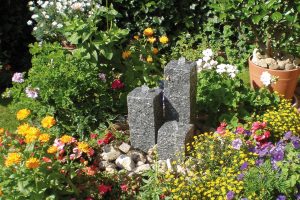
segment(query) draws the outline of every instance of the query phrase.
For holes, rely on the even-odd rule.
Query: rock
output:
[[[137,166],[140,166],[146,164],[144,162],[140,161],[138,161],[137,164]]]
[[[136,150],[130,150],[127,155],[131,157],[134,162],[137,163],[139,161],[143,162],[144,164],[146,161],[146,157],[145,157],[143,152]]]
[[[105,169],[105,171],[111,174],[113,174],[117,172],[116,165],[115,165],[111,163],[111,165],[107,166]]]
[[[142,174],[142,173],[151,169],[150,165],[148,164],[144,164],[140,166],[138,166],[135,170],[134,168],[134,172],[138,174]]]
[[[294,57],[293,55],[289,54],[285,54],[282,58],[281,60],[287,61],[289,63],[293,63]]]
[[[279,68],[275,59],[271,58],[266,58],[265,61],[270,69],[275,69],[273,70],[279,69]]]
[[[159,172],[166,172],[167,170],[167,163],[163,160],[159,160],[157,164],[158,164],[158,168]]]
[[[146,158],[149,163],[153,163],[153,160],[151,156],[149,155],[147,155]]]
[[[128,124],[119,122],[115,122],[117,123],[111,125],[111,129],[112,128],[115,130],[121,131],[121,130],[125,131],[123,130],[128,130],[129,128]]]
[[[282,61],[281,60],[277,61],[277,62],[279,69],[283,70],[284,68],[285,70],[285,66],[288,62],[286,60]]]
[[[102,158],[106,161],[113,161],[117,159],[121,154],[119,150],[117,150],[111,145],[105,145],[103,148],[103,153],[101,154]]]
[[[186,174],[186,171],[182,166],[178,165],[176,167],[176,172],[183,174]]]
[[[124,154],[128,153],[131,148],[132,147],[128,144],[123,142],[119,147],[119,150],[124,153],[126,153]]]
[[[295,68],[296,67],[292,64],[289,63],[285,65],[285,70],[291,70]]]
[[[117,158],[115,162],[118,167],[122,169],[126,169],[128,171],[133,171],[134,167],[135,169],[135,164],[131,157],[126,155],[122,155],[124,154],[121,155]]]
[[[300,58],[295,58],[295,61],[294,59],[293,63],[295,67],[296,68],[300,68]]]
[[[280,69],[278,65],[276,64],[278,63],[269,65],[269,69],[276,70]]]
[[[266,62],[266,59],[260,59],[259,61],[258,59],[257,65],[264,68],[267,68],[268,66]]]
[[[168,170],[172,172],[173,170],[172,163],[171,165],[171,160],[169,159],[167,159],[166,162]]]
[[[105,170],[105,168],[109,166],[110,163],[107,161],[100,161],[98,166],[99,166],[100,171],[101,170]]]

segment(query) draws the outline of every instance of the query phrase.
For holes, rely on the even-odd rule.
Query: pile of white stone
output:
[[[147,153],[134,149],[128,144],[124,142],[120,145],[115,146],[111,144],[108,144],[102,147],[102,151],[97,155],[100,160],[99,165],[99,169],[106,172],[111,173],[115,173],[122,170],[126,172],[130,176],[137,174],[141,174],[146,171],[150,170],[151,168],[154,169],[155,165],[155,155],[154,148],[149,149]],[[157,161],[158,170],[162,172],[169,170],[173,170],[171,165],[171,161],[169,159],[165,161],[161,160]]]
[[[264,68],[267,68],[275,70],[291,70],[300,68],[300,58],[297,58],[292,55],[288,54],[286,54],[274,53],[274,54],[273,58],[269,57],[266,55],[261,54],[258,49],[254,49],[252,57],[252,62],[257,65]]]

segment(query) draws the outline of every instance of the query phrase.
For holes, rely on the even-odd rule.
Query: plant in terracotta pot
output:
[[[210,5],[216,12],[223,24],[234,23],[241,34],[247,32],[249,42],[255,42],[258,48],[254,50],[252,58],[249,59],[249,66],[251,85],[255,88],[264,85],[260,79],[261,74],[265,71],[278,78],[276,83],[270,84],[270,90],[274,90],[288,98],[292,97],[296,86],[298,77],[300,73],[300,61],[299,57],[300,47],[299,43],[300,39],[300,27],[299,23],[300,1],[298,0],[250,0],[246,1],[238,0],[230,0],[226,1],[222,0],[212,0]]]

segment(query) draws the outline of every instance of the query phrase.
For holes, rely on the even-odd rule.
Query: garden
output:
[[[300,70],[300,0],[226,0],[184,0],[139,1],[135,0],[9,0],[1,5],[0,46],[0,200],[58,200],[62,199],[77,200],[119,199],[138,200],[182,200],[186,199],[197,200],[300,200]]]

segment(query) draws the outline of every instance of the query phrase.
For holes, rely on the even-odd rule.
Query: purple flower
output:
[[[257,165],[255,166],[259,166],[263,164],[264,163],[264,159],[261,158],[255,161],[257,162],[255,164]]]
[[[247,161],[245,162],[241,165],[240,170],[243,170],[247,168],[248,166],[248,162]]]
[[[283,160],[284,156],[284,151],[281,149],[274,149],[271,153],[272,157],[274,160],[275,161],[279,161]]]
[[[106,82],[106,75],[103,73],[99,73],[98,75],[100,80],[103,80],[101,81]]]
[[[244,174],[242,173],[237,176],[237,180],[240,181],[244,178]]]
[[[300,200],[300,193],[299,193],[297,194],[296,195],[296,200]]]
[[[275,199],[278,200],[286,200],[286,196],[284,195],[280,195]]]
[[[24,81],[23,73],[22,73],[17,72],[13,74],[12,81],[18,83],[23,83]]]
[[[39,88],[34,88],[26,87],[25,91],[27,96],[27,97],[35,99],[38,97]]]
[[[243,144],[241,139],[239,138],[232,141],[232,147],[237,150],[240,150],[240,148],[242,145]]]
[[[248,198],[241,198],[241,200],[248,200]]]
[[[292,133],[293,132],[289,131],[285,133],[284,138],[286,140],[287,140],[291,139],[292,135]]]
[[[298,149],[300,146],[300,142],[296,140],[294,141],[292,141],[292,143],[295,149]]]
[[[235,194],[234,193],[233,191],[229,191],[226,196],[227,198],[227,200],[232,200],[233,199]]]

